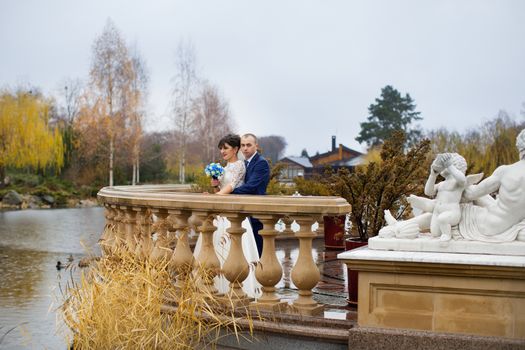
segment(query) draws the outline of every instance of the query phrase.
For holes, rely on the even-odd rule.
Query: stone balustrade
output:
[[[118,245],[124,245],[136,254],[137,258],[170,259],[169,266],[176,284],[198,264],[213,277],[221,273],[229,282],[228,303],[266,310],[313,315],[321,314],[324,308],[312,298],[312,290],[320,280],[320,274],[312,254],[312,240],[317,236],[311,229],[312,224],[324,215],[341,215],[350,212],[350,205],[341,197],[315,197],[228,195],[224,196],[188,192],[188,187],[183,185],[146,185],[142,186],[128,186],[106,187],[99,191],[98,197],[106,210],[106,225],[101,238],[102,252],[110,255]],[[294,234],[298,240],[299,255],[291,274],[292,280],[298,290],[298,296],[291,306],[279,299],[275,287],[282,278],[283,270],[276,256],[275,238],[282,233],[275,229],[275,223],[284,218],[289,225],[294,219],[301,229]],[[259,219],[264,227],[259,232],[263,238],[263,253],[255,269],[256,280],[262,285],[262,295],[255,302],[242,291],[242,282],[248,277],[249,267],[242,250],[241,238],[245,231],[240,223],[249,216]],[[229,254],[221,269],[213,244],[213,234],[216,229],[212,219],[218,215],[226,218],[232,223],[228,231],[231,241]],[[192,229],[202,236],[202,247],[198,256],[194,257],[188,239]],[[212,280],[207,279],[202,286],[216,293]],[[157,234],[156,242],[152,240],[153,232]]]

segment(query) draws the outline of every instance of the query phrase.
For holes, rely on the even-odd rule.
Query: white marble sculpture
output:
[[[386,226],[381,229],[377,238],[372,239],[378,241],[382,239],[416,239],[425,238],[430,245],[437,240],[443,248],[451,241],[473,241],[490,243],[513,242],[517,241],[525,245],[525,129],[517,137],[516,145],[519,152],[520,160],[514,164],[499,166],[491,176],[479,182],[483,174],[465,176],[466,163],[463,157],[455,153],[439,154],[432,164],[429,177],[425,187],[425,194],[433,199],[419,197],[411,195],[408,200],[413,207],[419,209],[424,213],[404,221],[396,221],[389,211],[385,211]],[[435,184],[438,174],[444,177],[445,181]],[[430,230],[430,236],[419,233]],[[497,193],[495,199],[489,194]]]

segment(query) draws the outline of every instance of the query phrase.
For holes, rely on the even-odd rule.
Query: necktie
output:
[[[246,160],[243,162],[245,163],[245,167],[247,168],[249,164],[249,162],[250,161]]]

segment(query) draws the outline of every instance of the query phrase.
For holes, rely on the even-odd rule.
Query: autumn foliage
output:
[[[429,133],[429,137],[431,141],[433,153],[456,152],[460,154],[466,159],[468,166],[467,173],[478,173],[482,172],[487,176],[491,174],[500,165],[515,163],[519,158],[515,145],[517,134],[525,127],[525,123],[520,123],[512,119],[504,112],[500,111],[499,115],[494,119],[483,124],[481,127],[462,133],[440,129]]]
[[[112,21],[108,20],[107,24],[93,43],[90,69],[84,80],[65,80],[65,96],[45,96],[34,89],[0,90],[0,187],[7,172],[13,173],[22,171],[28,174],[53,175],[60,173],[61,180],[69,180],[75,186],[96,188],[110,184],[119,185],[158,182],[191,182],[201,184],[204,164],[221,159],[216,144],[223,135],[236,131],[230,106],[218,87],[201,76],[197,69],[196,53],[191,44],[181,43],[176,53],[171,96],[167,112],[170,122],[163,130],[148,133],[143,130],[148,122],[148,72],[140,54],[127,43]],[[406,130],[406,140],[415,142],[421,131],[410,124],[420,119],[420,112],[415,112],[415,105],[409,94],[403,96],[390,85],[382,89],[382,95],[369,108],[369,116],[358,139],[372,146],[364,158],[367,165],[357,168],[355,173],[339,173],[337,179],[323,174],[313,179],[297,178],[293,187],[279,183],[279,164],[274,169],[267,193],[287,195],[297,191],[304,195],[328,195],[333,193],[342,195],[353,203],[355,225],[362,237],[373,234],[382,223],[382,208],[389,205],[404,210],[403,194],[420,175],[411,165],[425,166],[426,161],[423,156],[429,146],[431,153],[456,152],[464,156],[468,164],[467,172],[491,174],[498,165],[513,163],[519,158],[514,145],[517,134],[525,125],[512,119],[504,112],[485,124],[463,133],[441,129],[429,132],[430,146],[421,143],[407,152],[407,142],[401,147],[398,135],[382,145],[395,129]],[[283,154],[286,143],[285,137],[258,135],[261,153],[275,165]]]
[[[35,170],[41,170],[51,167],[58,173],[63,165],[63,144],[61,135],[58,128],[50,126],[50,117],[51,101],[37,93],[33,94],[29,91],[23,91],[11,92],[6,90],[0,93],[0,183],[4,178],[6,167],[21,168],[31,168]]]

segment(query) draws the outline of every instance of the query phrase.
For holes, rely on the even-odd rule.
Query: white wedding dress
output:
[[[247,218],[242,222],[242,226],[246,231],[242,237],[242,247],[244,255],[250,267],[250,271],[248,276],[243,283],[243,290],[249,297],[258,298],[262,294],[260,286],[255,277],[255,264],[259,259],[256,243],[251,225]],[[225,217],[217,216],[213,223],[217,228],[213,236],[213,244],[222,269],[229,253],[231,241],[229,235],[226,230],[232,225]],[[244,177],[246,170],[243,160],[238,161],[226,164],[224,173],[219,179],[221,187],[231,184],[234,189],[244,183]],[[229,291],[229,282],[221,275],[215,278],[215,286],[221,294]],[[201,235],[199,235],[194,251],[194,257],[197,257],[201,249]]]

